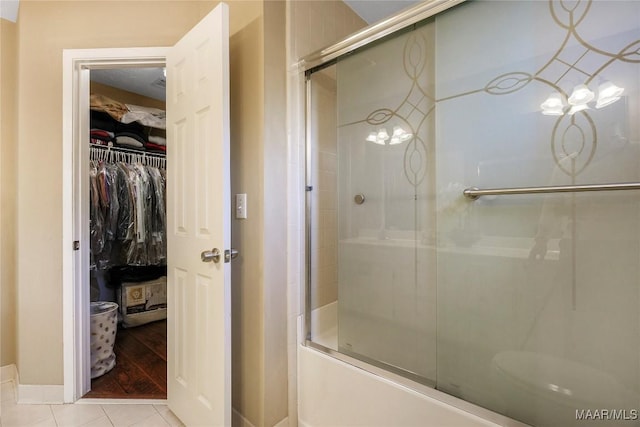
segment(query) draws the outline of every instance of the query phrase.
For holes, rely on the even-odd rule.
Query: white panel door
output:
[[[221,3],[174,46],[167,56],[167,112],[168,162],[167,166],[168,264],[168,403],[171,410],[188,426],[219,426],[231,424],[230,265],[224,261],[224,250],[230,248],[229,112],[228,31],[228,5]],[[220,260],[206,262],[201,259],[201,253],[217,248],[221,252]]]

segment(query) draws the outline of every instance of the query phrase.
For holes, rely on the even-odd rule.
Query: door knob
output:
[[[221,255],[220,250],[217,248],[213,248],[212,250],[208,251],[203,251],[201,254],[201,258],[202,262],[212,262],[217,263],[220,261]]]

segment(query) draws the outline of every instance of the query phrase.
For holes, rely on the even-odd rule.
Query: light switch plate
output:
[[[236,194],[235,203],[236,220],[237,219],[246,219],[247,217],[247,194]]]

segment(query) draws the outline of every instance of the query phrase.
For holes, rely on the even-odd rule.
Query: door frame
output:
[[[91,69],[142,67],[164,67],[169,47],[149,47],[143,48],[63,49],[63,122],[62,189],[63,215],[61,251],[62,256],[63,304],[63,390],[65,403],[73,403],[90,390],[90,386],[89,283],[89,190],[88,186],[89,160],[89,145],[81,135],[89,135],[89,73]],[[79,250],[74,249],[75,242],[79,242]]]

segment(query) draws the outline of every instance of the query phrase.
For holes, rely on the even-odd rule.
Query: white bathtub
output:
[[[415,426],[427,427],[523,426],[522,424],[432,389],[423,394],[324,354],[314,349],[298,345],[298,396],[299,400],[298,415],[299,425],[303,427],[353,426],[390,427]]]

